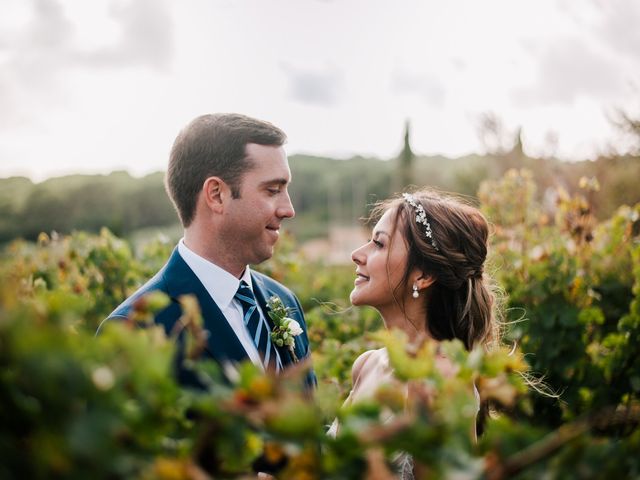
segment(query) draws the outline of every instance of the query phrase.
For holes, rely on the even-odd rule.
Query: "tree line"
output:
[[[326,236],[329,225],[340,224],[352,225],[366,214],[369,206],[377,200],[383,199],[409,185],[427,185],[443,190],[475,197],[481,181],[499,178],[509,168],[526,168],[532,172],[541,199],[548,190],[560,187],[571,193],[578,188],[579,178],[597,178],[601,190],[594,208],[598,218],[607,218],[622,204],[633,205],[640,200],[636,179],[640,177],[640,156],[633,155],[601,157],[594,161],[565,162],[552,158],[531,158],[525,154],[518,136],[511,149],[498,151],[485,155],[470,155],[457,158],[438,156],[416,156],[411,150],[407,130],[404,147],[398,158],[389,160],[359,157],[343,160],[305,155],[291,155],[290,162],[293,177],[290,192],[298,217],[287,225],[299,240]],[[35,240],[41,231],[67,233],[77,230],[96,232],[103,226],[120,236],[128,237],[138,230],[150,227],[168,227],[177,224],[177,216],[164,188],[162,171],[139,178],[133,177],[122,170],[106,175],[74,175],[49,179],[37,184],[24,177],[0,178],[0,244],[16,238]]]

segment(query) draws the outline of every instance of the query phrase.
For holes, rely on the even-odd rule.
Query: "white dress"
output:
[[[408,395],[408,385],[394,377],[393,370],[389,364],[389,360],[386,348],[366,351],[357,358],[352,367],[352,389],[344,404],[348,405],[373,398],[375,393],[380,386],[386,384],[394,385],[403,390],[406,399]],[[400,480],[414,480],[413,460],[410,455],[402,453],[393,461]],[[340,426],[336,418],[326,433],[334,438],[338,433]],[[391,411],[383,412],[381,420],[385,422],[394,418]],[[474,384],[474,391],[479,409],[479,394]]]
[[[393,370],[390,366],[386,348],[367,351],[360,355],[355,361],[352,368],[352,389],[343,405],[348,405],[373,398],[375,393],[379,387],[385,384],[392,384],[397,385],[405,390],[405,398],[407,395],[407,385],[397,380],[393,374]],[[339,424],[336,418],[326,434],[334,437],[338,434]],[[383,421],[389,420],[392,416],[390,412],[384,415]]]

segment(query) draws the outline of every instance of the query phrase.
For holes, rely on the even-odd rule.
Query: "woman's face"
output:
[[[389,209],[380,219],[373,229],[371,239],[352,253],[352,259],[356,266],[356,273],[355,286],[350,295],[350,299],[353,305],[368,305],[383,310],[397,305],[393,292],[402,281],[406,268],[408,253],[408,249],[399,228],[393,229],[393,223],[395,211]],[[402,301],[407,293],[406,285],[396,291],[397,301]]]

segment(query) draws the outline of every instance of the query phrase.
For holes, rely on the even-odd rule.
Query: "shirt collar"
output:
[[[178,252],[184,260],[201,282],[212,298],[221,310],[225,309],[229,306],[235,295],[239,287],[241,280],[244,280],[252,290],[251,272],[249,266],[247,265],[240,279],[239,279],[219,266],[200,256],[186,246],[182,238],[178,244]]]

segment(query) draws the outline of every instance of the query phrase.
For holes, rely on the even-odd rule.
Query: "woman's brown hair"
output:
[[[395,228],[399,228],[408,246],[408,258],[403,279],[398,288],[408,283],[410,272],[415,268],[435,279],[426,295],[422,295],[418,301],[426,302],[425,326],[430,336],[437,340],[460,339],[468,350],[480,345],[487,348],[498,339],[499,309],[497,290],[484,268],[488,247],[489,228],[487,220],[477,208],[455,197],[430,190],[422,190],[412,193],[414,201],[423,208],[431,228],[431,237],[427,237],[425,224],[416,222],[417,209],[401,196],[376,205],[372,213],[372,217],[378,217],[388,210],[393,210]]]

